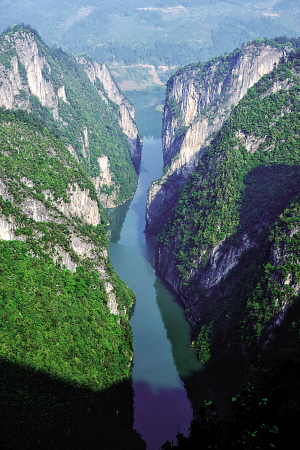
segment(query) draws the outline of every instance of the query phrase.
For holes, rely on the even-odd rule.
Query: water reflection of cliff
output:
[[[172,347],[172,353],[175,365],[180,378],[183,382],[189,399],[194,409],[197,405],[205,400],[209,400],[218,401],[219,407],[219,413],[225,413],[227,409],[228,399],[228,394],[221,388],[219,383],[214,379],[214,375],[202,364],[198,360],[196,353],[189,345],[191,341],[191,327],[185,317],[183,307],[180,299],[169,285],[161,278],[157,277],[154,285],[156,292],[156,299],[168,337]]]
[[[128,211],[132,200],[132,198],[116,208],[106,208],[106,214],[109,224],[106,228],[110,242],[117,243],[120,238],[122,228]]]

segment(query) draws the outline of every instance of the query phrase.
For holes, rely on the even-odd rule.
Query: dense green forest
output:
[[[243,43],[258,37],[273,37],[286,34],[291,37],[298,37],[300,33],[300,18],[297,2],[287,0],[274,2],[258,1],[253,4],[237,0],[193,1],[155,0],[150,3],[142,0],[132,0],[126,3],[117,0],[110,2],[101,0],[101,7],[97,0],[74,2],[51,0],[42,5],[35,0],[27,1],[10,1],[6,0],[2,6],[2,12],[0,20],[0,30],[19,22],[29,23],[37,29],[49,46],[55,44],[75,54],[86,53],[97,60],[107,62],[113,67],[122,82],[127,79],[138,81],[137,87],[153,86],[153,80],[147,69],[132,67],[125,69],[121,66],[133,66],[140,63],[155,65],[162,82],[166,82],[172,71],[171,67],[199,60],[204,61],[218,54],[231,51]],[[167,66],[161,70],[159,66]]]
[[[133,348],[131,330],[126,312],[134,300],[134,294],[115,273],[105,253],[107,244],[104,211],[97,198],[94,186],[85,171],[64,146],[59,139],[51,134],[42,120],[26,112],[1,110],[0,119],[0,172],[1,186],[0,209],[1,231],[10,228],[10,236],[0,241],[0,323],[1,345],[0,353],[1,373],[0,386],[3,433],[0,439],[4,448],[37,448],[42,441],[59,449],[68,442],[73,442],[73,448],[93,448],[95,436],[103,436],[105,448],[119,448],[123,439],[132,439],[140,449],[141,441],[132,430],[132,394],[130,382],[130,370]],[[86,192],[100,211],[99,225],[93,225],[77,214],[64,214],[64,208],[71,204],[70,186],[77,187]],[[112,314],[108,306],[110,298],[106,288],[108,281],[117,301],[119,314]],[[128,406],[115,424],[115,408],[122,409],[119,400]],[[32,218],[32,210],[43,211],[43,222]],[[71,271],[64,267],[69,258],[75,269]],[[118,429],[114,438],[107,419]],[[77,434],[87,419],[89,423],[81,436]],[[80,243],[84,246],[85,254],[77,253]],[[78,411],[70,411],[70,402],[77,406]],[[98,402],[103,404],[99,411]]]
[[[95,364],[91,362],[89,367],[94,367],[96,376],[93,384],[93,374],[84,375],[85,369],[89,364],[74,360],[74,366],[72,370],[66,367],[64,376],[63,362],[59,363],[56,370],[54,362],[59,360],[49,348],[53,345],[68,366],[69,351],[74,352],[74,359],[80,354],[85,358],[90,351],[90,357],[95,358],[91,344],[96,331],[91,329],[101,326],[104,340],[107,340],[103,348],[104,352],[114,347],[114,333],[117,338],[116,357],[124,358],[123,362],[116,360],[115,372],[118,378],[129,373],[128,363],[132,354],[129,326],[125,319],[123,333],[116,317],[110,314],[106,306],[108,298],[104,288],[104,283],[97,272],[98,264],[104,264],[106,275],[114,282],[119,305],[127,308],[133,303],[133,294],[115,274],[106,257],[101,256],[107,244],[105,229],[105,217],[102,211],[102,222],[96,226],[86,223],[84,219],[73,215],[67,217],[57,207],[55,201],[69,203],[68,187],[77,184],[82,190],[88,188],[91,196],[98,204],[98,208],[102,209],[95,192],[93,185],[82,168],[69,153],[65,147],[44,128],[43,132],[38,127],[42,124],[27,113],[3,111],[1,117],[1,180],[7,188],[7,199],[1,198],[1,217],[13,223],[13,234],[26,242],[2,242],[1,265],[4,277],[1,283],[3,330],[8,341],[1,351],[5,354],[28,363],[50,370],[78,383],[85,383],[99,389],[114,382],[114,376],[106,374],[108,367],[112,367],[108,360],[102,374]],[[57,246],[63,249],[78,266],[75,274],[54,265],[51,256],[56,254]],[[72,246],[72,237],[77,236],[92,244],[97,251],[95,257],[82,257],[76,253]],[[36,221],[24,212],[24,202],[30,198],[34,199],[40,207],[49,213],[44,222]],[[48,349],[48,360],[30,350],[32,342],[36,336],[38,328],[46,328],[41,333],[41,356],[44,351],[43,346]],[[28,341],[20,336],[20,347],[16,347],[14,352],[11,347],[16,344],[15,335],[26,331],[28,323]],[[70,339],[70,335],[76,336],[75,328],[81,323],[76,345],[83,339],[81,352]],[[61,344],[67,353],[60,352],[55,336],[58,332],[63,339],[70,341]],[[16,314],[24,317],[19,330],[14,329],[17,325]],[[104,361],[108,357],[100,357],[99,349],[94,353]],[[127,343],[128,348],[121,351],[120,346]],[[94,302],[94,307],[87,307],[87,302]],[[111,332],[105,332],[106,327],[113,327]],[[91,336],[88,336],[86,327],[90,327]],[[88,345],[89,351],[83,351],[84,345]],[[30,180],[32,184],[26,184],[24,180]],[[28,125],[34,119],[35,125]],[[56,328],[59,321],[62,328]],[[53,344],[47,344],[47,339]],[[53,197],[49,197],[49,190]],[[100,345],[99,341],[93,345]]]
[[[1,49],[0,60],[8,71],[10,67],[10,58],[15,55],[18,59],[19,70],[23,78],[23,88],[15,99],[15,108],[29,109],[43,120],[50,131],[60,138],[65,145],[71,145],[77,154],[80,162],[91,177],[97,177],[100,173],[98,158],[104,155],[108,156],[114,187],[114,200],[117,204],[133,196],[137,181],[137,176],[131,160],[127,138],[120,128],[112,102],[107,104],[98,94],[95,86],[91,83],[83,69],[74,56],[58,48],[51,49],[46,46],[36,32],[30,27],[15,25],[12,29],[2,34],[0,38],[0,45]],[[63,86],[67,101],[58,98],[57,113],[59,117],[54,118],[55,103],[51,108],[42,105],[41,101],[33,94],[28,87],[27,73],[17,54],[15,42],[19,39],[25,41],[33,37],[38,47],[39,57],[46,60],[42,72],[43,77],[56,94]],[[85,129],[88,136],[88,144],[83,155],[83,143],[85,143]],[[101,190],[106,193],[104,185]],[[6,39],[7,35],[10,39],[9,43]],[[108,188],[107,193],[111,194]]]
[[[98,157],[107,154],[118,190],[116,204],[132,196],[138,179],[129,156],[128,143],[118,124],[111,104],[102,101],[75,58],[64,50],[89,54],[91,58],[109,62],[118,77],[118,65],[152,64],[169,66],[159,72],[162,82],[171,74],[170,66],[198,61],[193,67],[206,70],[203,61],[216,54],[229,51],[253,37],[281,35],[277,44],[293,43],[294,48],[299,48],[299,14],[295,0],[277,1],[271,9],[265,1],[257,1],[255,7],[239,1],[154,1],[150,10],[148,2],[134,1],[125,6],[118,0],[100,2],[92,1],[69,2],[50,0],[37,8],[35,2],[3,0],[0,29],[18,22],[30,22],[44,37],[50,49],[30,26],[14,26],[5,33],[8,37],[33,35],[50,68],[43,68],[43,77],[54,86],[55,93],[64,85],[67,101],[58,101],[59,121],[55,120],[52,112],[26,91],[26,72],[13,46],[1,36],[0,64],[7,72],[11,67],[11,57],[16,56],[25,87],[15,101],[20,104],[30,102],[31,112],[0,110],[0,176],[1,182],[0,217],[14,240],[0,241],[1,422],[4,429],[0,441],[4,448],[39,448],[46,443],[51,448],[96,448],[111,449],[144,448],[140,438],[132,431],[133,411],[130,371],[133,347],[127,311],[134,300],[134,293],[117,277],[106,256],[105,216],[90,177],[99,176]],[[233,397],[231,414],[225,419],[217,418],[213,404],[208,401],[196,411],[188,439],[179,433],[177,447],[167,443],[161,448],[228,448],[287,448],[290,436],[296,436],[299,414],[299,354],[300,320],[298,299],[299,271],[299,196],[300,54],[295,52],[253,87],[238,105],[205,153],[197,169],[182,191],[172,217],[158,239],[160,251],[173,252],[183,295],[192,298],[199,315],[193,344],[203,362],[231,366],[235,377],[251,366],[240,395]],[[223,253],[239,246],[245,236],[251,244],[239,257],[238,265],[215,287],[208,289],[198,280],[211,270],[211,251],[221,245]],[[99,209],[101,220],[97,226],[85,222],[84,217],[63,214],[61,207],[70,205],[70,186],[87,192]],[[34,220],[24,206],[30,200],[43,211],[45,221]],[[110,314],[106,283],[111,283],[120,315]],[[82,151],[85,128],[89,135],[89,153],[87,158]],[[86,245],[86,253],[78,254],[73,243],[74,237]],[[65,145],[73,145],[80,163],[71,156]],[[121,76],[136,79],[138,73],[134,69]],[[246,148],[246,138],[256,145],[255,152]],[[242,353],[245,362],[236,367],[236,357]],[[68,270],[63,264],[68,259],[74,271]],[[283,89],[272,93],[275,84],[281,84]],[[264,345],[270,338],[273,342],[268,348]],[[185,134],[180,129],[178,140]]]

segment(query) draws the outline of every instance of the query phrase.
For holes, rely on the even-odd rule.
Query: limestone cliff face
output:
[[[132,196],[136,187],[137,174],[134,166],[138,167],[141,154],[141,140],[134,119],[134,108],[119,91],[106,66],[94,63],[79,64],[75,57],[59,49],[49,49],[31,28],[14,25],[10,31],[0,36],[0,107],[15,110],[19,109],[34,113],[41,118],[48,130],[59,137],[71,153],[83,166],[91,177],[96,180],[99,197],[104,205],[116,206]],[[102,181],[103,175],[98,160],[104,156],[109,160],[112,188]]]
[[[105,281],[105,287],[109,300],[108,306],[113,314],[119,314],[118,307],[114,290],[106,271],[105,265],[101,260],[107,258],[108,254],[105,248],[100,254],[98,248],[89,237],[83,235],[78,232],[71,223],[73,217],[80,217],[85,223],[96,225],[101,223],[101,220],[97,203],[90,199],[88,190],[81,191],[77,186],[74,190],[70,185],[69,194],[69,204],[62,201],[54,202],[51,193],[45,192],[47,200],[52,200],[52,207],[45,207],[44,203],[29,196],[22,202],[17,205],[20,211],[35,222],[44,222],[48,223],[55,222],[64,225],[71,235],[70,246],[70,250],[66,251],[61,245],[55,245],[50,253],[53,258],[54,262],[62,264],[68,269],[75,272],[78,265],[82,264],[80,260],[75,261],[71,254],[73,252],[81,258],[88,258],[95,262],[99,274]],[[26,242],[26,235],[16,233],[18,226],[13,215],[6,217],[2,215],[0,210],[0,239],[7,240],[20,240]],[[13,201],[13,196],[9,194],[9,189],[1,179],[0,181],[0,196],[5,200]],[[39,232],[35,232],[33,236],[36,241],[43,237],[43,233]],[[63,214],[57,215],[56,208]]]
[[[244,96],[249,88],[255,84],[262,76],[270,72],[289,49],[274,48],[268,45],[260,45],[250,44],[242,46],[242,49],[222,58],[212,60],[207,64],[197,67],[193,64],[177,71],[169,81],[167,89],[167,97],[164,111],[162,137],[165,172],[161,180],[154,182],[149,191],[146,216],[146,231],[155,233],[155,224],[165,222],[177,198],[176,191],[181,188],[197,165],[203,151],[209,144],[214,136],[220,129],[225,120],[229,117],[232,105],[236,105]]]
[[[232,242],[229,247],[225,238],[219,241],[215,247],[210,250],[205,249],[200,256],[193,261],[194,268],[190,270],[189,277],[197,280],[198,289],[205,291],[208,295],[224,281],[234,268],[238,266],[241,256],[248,250],[259,246],[259,236],[271,223],[268,218],[268,214],[265,216],[257,219],[255,236],[249,234],[246,230],[239,238],[237,242]],[[188,316],[193,321],[199,319],[199,312],[197,304],[198,294],[191,294],[190,289],[185,287],[186,284],[178,269],[178,263],[174,257],[174,251],[177,245],[178,238],[175,233],[170,246],[159,244],[157,248],[156,261],[156,265],[164,277],[172,286],[177,293],[180,294],[188,309]],[[241,148],[245,148],[248,154],[254,155],[263,145],[265,151],[270,152],[275,149],[275,143],[268,143],[266,135],[252,135],[241,130],[239,130],[235,133],[236,145],[235,149]],[[267,91],[259,97],[262,98],[280,91],[287,91],[298,83],[299,79],[299,72],[293,71],[291,80],[275,81]],[[287,105],[281,107],[279,115],[273,115],[271,130],[284,115],[288,115],[292,113],[292,108]],[[282,260],[284,254],[284,250],[276,250],[275,252],[274,247],[270,255],[270,260],[275,266],[279,265],[278,261]],[[158,185],[155,181],[152,186],[152,191],[157,193],[158,198],[162,195]],[[214,174],[216,160],[210,164],[211,180],[214,183]],[[202,265],[202,260],[208,257],[208,264]],[[291,237],[300,230],[296,229],[290,233]],[[222,218],[216,228],[221,228]],[[201,190],[201,184],[199,184],[199,190]],[[174,229],[177,227],[173,224]]]
[[[18,60],[15,55],[10,61],[10,65],[7,69],[0,61],[0,81],[1,85],[0,94],[0,105],[8,109],[11,109],[15,107],[19,107],[23,109],[29,109],[29,103],[28,98],[29,91],[27,87],[23,86],[22,81],[23,81],[19,71],[19,65]],[[20,98],[19,94],[22,88],[25,94],[25,98]],[[4,46],[3,45],[1,49],[2,51]]]
[[[117,195],[112,181],[112,177],[110,171],[110,165],[107,156],[103,155],[104,156],[98,158],[98,162],[101,176],[93,178],[94,183],[98,197],[102,205],[106,208],[112,208],[115,206],[114,201]],[[112,195],[107,195],[110,190],[112,191]]]
[[[10,109],[24,108],[30,110],[31,104],[29,98],[30,94],[34,95],[38,98],[42,105],[49,108],[53,113],[54,119],[59,120],[58,107],[58,99],[60,98],[67,102],[64,90],[64,86],[61,86],[57,94],[52,82],[45,79],[45,74],[51,73],[51,68],[45,58],[39,54],[37,43],[33,35],[22,32],[18,32],[11,36],[6,36],[1,49],[3,51],[7,51],[13,46],[16,52],[16,56],[12,58],[10,65],[5,72],[5,66],[0,64],[0,80],[2,84],[0,92],[0,105]]]
[[[190,271],[190,277],[197,279],[197,291],[202,290],[209,297],[213,291],[239,263],[240,258],[248,249],[257,245],[256,239],[250,238],[245,232],[240,242],[236,245],[232,245],[229,250],[223,246],[221,242],[214,248],[210,255],[208,265],[209,269],[201,267],[201,257],[197,262],[197,268]],[[175,291],[181,296],[186,308],[186,314],[191,323],[195,323],[201,319],[199,308],[199,298],[198,293],[192,294],[189,288],[185,287],[186,284],[180,275],[173,253],[174,247],[168,247],[158,246],[155,262],[157,267],[165,280],[169,282]]]
[[[117,110],[115,110],[121,128],[128,138],[131,156],[132,159],[140,159],[141,156],[142,140],[139,134],[135,121],[135,111],[133,105],[124,96],[120,91],[113,79],[108,68],[104,63],[100,64],[97,62],[93,62],[84,57],[77,58],[79,63],[83,65],[84,69],[92,83],[96,86],[99,93],[103,100],[109,104],[109,100],[118,106]]]

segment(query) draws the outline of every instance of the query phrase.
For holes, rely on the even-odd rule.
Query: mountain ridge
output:
[[[50,49],[46,47],[35,32],[29,27],[25,28],[16,24],[12,29],[1,36],[1,56],[0,60],[1,78],[1,90],[0,105],[12,109],[24,109],[35,113],[46,122],[51,131],[58,133],[71,153],[77,157],[97,185],[101,201],[106,206],[113,206],[131,197],[136,187],[137,175],[131,160],[130,149],[133,155],[140,156],[141,148],[141,141],[134,121],[128,112],[129,102],[119,93],[120,104],[122,109],[104,101],[100,96],[95,95],[96,90],[75,57],[59,49]],[[119,115],[121,126],[125,112],[127,112],[126,131],[130,134],[130,138],[124,135],[118,121]],[[110,83],[119,92],[111,78]],[[104,171],[102,159],[106,161]],[[106,70],[106,78],[111,77]],[[133,108],[129,108],[134,116]]]
[[[197,165],[203,152],[230,114],[231,109],[243,98],[249,88],[265,74],[271,71],[281,58],[290,51],[290,47],[280,46],[276,42],[257,40],[242,47],[227,55],[212,59],[207,63],[193,63],[176,71],[169,81],[167,85],[162,134],[163,138],[164,172],[162,178],[152,184],[148,196],[146,218],[146,232],[156,235],[162,225],[166,222],[169,214],[177,200],[177,191],[181,188]],[[156,231],[156,223],[160,225]]]

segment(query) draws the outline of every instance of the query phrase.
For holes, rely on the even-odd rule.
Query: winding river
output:
[[[152,181],[160,177],[162,173],[161,125],[162,115],[154,109],[164,101],[164,93],[158,94],[134,94],[130,96],[135,107],[137,124],[144,137],[144,141],[138,186],[133,199],[115,209],[107,210],[109,225],[110,245],[109,250],[112,264],[117,272],[136,294],[136,302],[131,315],[131,324],[134,338],[133,385],[135,394],[134,403],[134,427],[146,442],[148,450],[157,450],[167,440],[176,442],[177,430],[187,435],[195,404],[204,400],[217,399],[220,393],[217,383],[213,383],[213,378],[199,362],[194,351],[189,346],[191,335],[191,328],[184,314],[182,303],[176,294],[156,273],[153,266],[154,242],[147,242],[144,234],[147,191]]]

